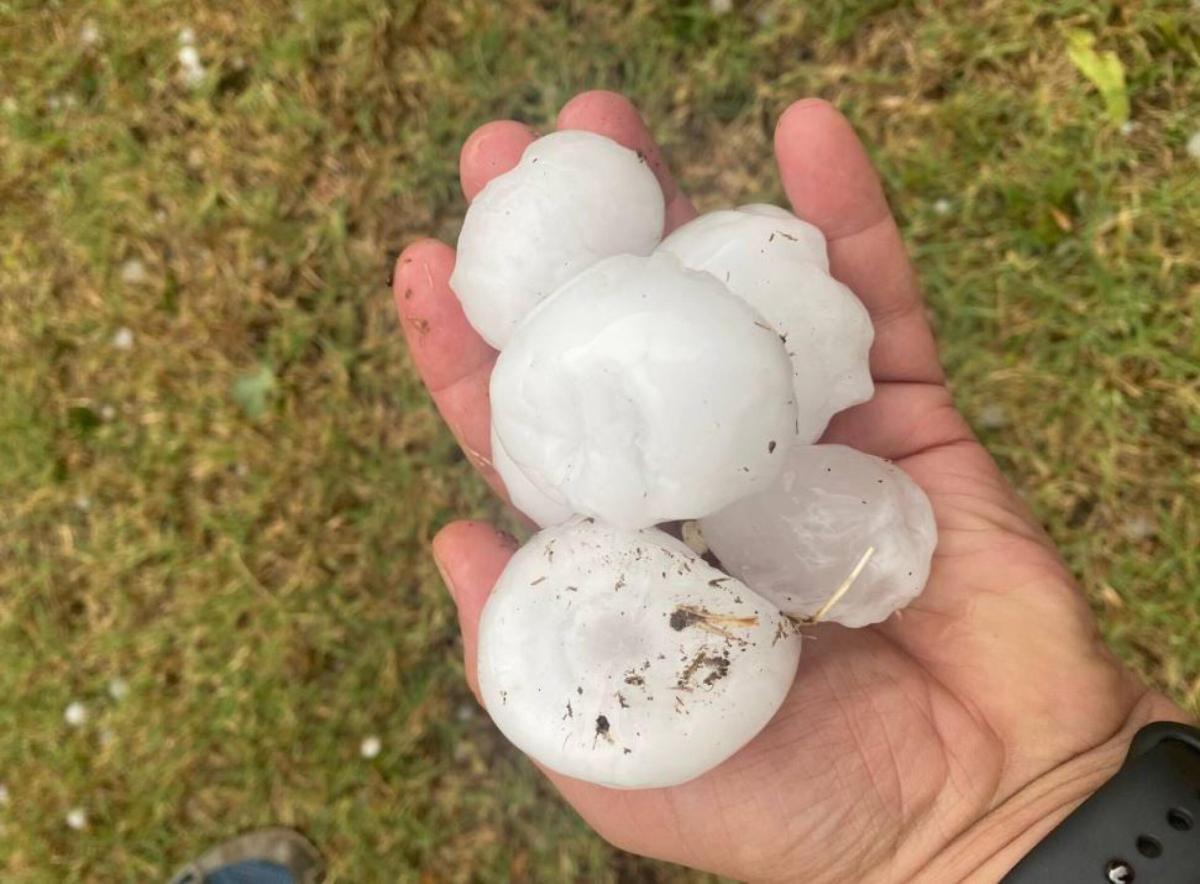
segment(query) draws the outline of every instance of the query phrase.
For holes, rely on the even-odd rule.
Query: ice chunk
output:
[[[472,326],[493,346],[503,349],[520,320],[537,304],[566,281],[603,258],[618,254],[648,254],[661,238],[664,219],[664,200],[660,185],[641,156],[603,136],[585,131],[565,130],[547,135],[530,144],[516,167],[490,181],[470,205],[459,237],[456,264],[450,282]]]
[[[886,461],[840,445],[795,446],[790,454],[778,484],[771,489],[738,502],[699,522],[704,538],[725,568],[793,617],[804,618],[814,615],[855,567],[870,546],[875,550],[851,588],[824,618],[854,627],[880,622],[918,596],[927,581],[938,532],[927,496],[901,469]]]
[[[816,227],[775,206],[757,204],[705,214],[674,231],[658,248],[677,256],[686,267],[711,273],[756,309],[782,336],[791,362],[798,410],[797,434],[801,443],[816,442],[833,414],[871,398],[873,391],[868,358],[875,331],[865,308],[850,289],[829,275],[825,239]]]
[[[622,256],[607,259],[572,279],[526,319],[498,359],[491,380],[492,424],[502,445],[534,486],[551,499],[562,500],[575,513],[591,515],[625,528],[641,528],[665,521],[703,516],[773,483],[794,434],[795,418],[790,365],[778,336],[754,310],[709,274],[687,271],[669,254]]]
[[[667,787],[699,776],[737,751],[766,725],[790,690],[800,654],[800,640],[791,624],[768,602],[704,562],[680,542],[658,530],[622,531],[588,518],[578,517],[536,535],[512,557],[485,605],[479,629],[478,672],[481,696],[494,722],[515,745],[545,766],[572,777],[619,788]]]

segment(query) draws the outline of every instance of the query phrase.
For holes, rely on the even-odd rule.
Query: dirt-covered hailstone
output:
[[[507,738],[541,764],[571,777],[621,788],[672,786],[700,775],[736,752],[766,725],[790,690],[800,654],[800,639],[793,626],[775,607],[734,579],[709,566],[683,544],[659,530],[625,531],[581,517],[538,533],[513,556],[489,598],[480,623],[478,654],[479,689],[489,714]]]

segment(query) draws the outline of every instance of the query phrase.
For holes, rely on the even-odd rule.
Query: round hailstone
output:
[[[1187,143],[1186,148],[1188,155],[1194,159],[1200,160],[1200,131],[1196,131],[1190,138]]]
[[[145,282],[148,278],[148,274],[142,261],[135,258],[126,261],[121,267],[120,276],[123,283],[134,285],[139,285]]]
[[[937,534],[932,508],[925,494],[902,470],[887,461],[841,445],[794,446],[776,487],[738,502],[699,522],[705,539],[724,567],[794,618],[809,618],[817,613],[873,546],[873,551],[846,594],[822,617],[854,628],[882,621],[921,593],[928,577]]]
[[[568,282],[526,319],[498,359],[491,380],[492,423],[500,442],[536,488],[551,498],[565,501],[573,512],[593,516],[621,527],[635,528],[708,514],[773,482],[794,433],[796,416],[789,361],[778,336],[755,311],[709,274],[686,271],[672,255],[658,254],[647,257],[617,256],[601,262]]]
[[[493,429],[491,437],[492,465],[504,483],[512,505],[540,527],[545,527],[566,521],[572,514],[569,506],[545,493],[531,482],[507,452]]]
[[[363,739],[360,745],[360,753],[363,758],[370,760],[375,758],[380,754],[382,747],[382,743],[380,738],[372,735]]]
[[[73,727],[79,727],[85,724],[88,718],[88,711],[86,706],[80,701],[73,701],[64,709],[64,721],[69,725]]]
[[[128,350],[132,349],[134,341],[133,331],[126,327],[120,327],[114,334],[112,338],[112,345],[117,349],[124,350]]]
[[[460,233],[456,262],[450,283],[473,327],[494,347],[503,348],[521,319],[537,304],[570,278],[602,259],[617,254],[649,254],[661,238],[664,219],[664,198],[657,180],[640,155],[603,136],[591,132],[568,130],[548,134],[529,145],[516,167],[489,182],[470,205]]]
[[[687,268],[710,272],[756,309],[783,337],[792,364],[798,412],[797,431],[800,443],[816,442],[834,413],[872,398],[873,390],[868,358],[874,334],[868,312],[850,289],[829,275],[825,239],[816,227],[775,206],[757,204],[706,214],[675,230],[658,249],[676,255]]]
[[[650,788],[684,783],[717,765],[751,740],[772,717],[792,685],[800,651],[800,638],[774,606],[693,554],[685,545],[659,530],[622,531],[582,516],[539,533],[513,556],[484,607],[479,630],[478,672],[481,695],[493,720],[510,741],[541,764],[568,776],[619,788]]]
[[[88,827],[88,819],[86,811],[80,807],[70,809],[65,817],[65,822],[67,826],[73,830],[80,831]]]

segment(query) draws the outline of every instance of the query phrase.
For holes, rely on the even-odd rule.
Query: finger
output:
[[[503,495],[503,486],[491,465],[490,446],[490,409],[488,387],[491,371],[497,355],[470,326],[448,282],[454,263],[454,250],[436,240],[426,239],[411,244],[400,256],[394,276],[394,297],[410,353],[417,370],[451,431],[468,457],[489,483]]]
[[[916,383],[882,383],[877,385],[872,400],[836,414],[820,440],[821,444],[844,444],[873,455],[891,460],[898,460],[974,438],[969,426],[955,406],[951,394],[944,386]]]
[[[604,135],[641,154],[660,182],[666,203],[665,234],[694,217],[696,212],[690,201],[677,185],[667,166],[660,149],[634,105],[624,96],[611,91],[595,90],[578,94],[562,108],[557,119],[557,129],[582,129]]]
[[[476,664],[479,619],[488,596],[517,546],[512,536],[498,531],[486,523],[473,521],[459,521],[446,526],[435,537],[432,543],[434,560],[456,604],[464,648],[464,661],[467,681],[473,693],[479,698]]]
[[[524,151],[535,138],[535,133],[525,124],[510,120],[497,120],[485,124],[476,129],[464,143],[459,155],[459,168],[461,187],[468,201],[472,200],[491,179],[515,167]]]
[[[877,334],[871,354],[872,375],[879,381],[943,382],[943,374],[914,273],[878,177],[861,142],[844,116],[824,100],[806,99],[792,104],[780,118],[775,134],[775,151],[783,186],[796,214],[821,229],[828,241],[832,274],[856,292],[869,311]]]

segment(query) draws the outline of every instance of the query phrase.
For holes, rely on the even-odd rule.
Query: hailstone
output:
[[[486,604],[480,621],[477,666],[481,695],[492,719],[512,743],[543,765],[571,777],[618,788],[666,787],[690,780],[722,762],[753,738],[771,719],[791,688],[800,653],[800,639],[791,623],[774,606],[737,581],[711,567],[680,542],[659,530],[625,531],[583,516],[538,533],[511,558]]]
[[[711,275],[687,270],[671,254],[619,256],[602,261],[569,281],[525,319],[497,361],[491,379],[492,421],[500,442],[536,488],[580,514],[591,515],[623,528],[641,528],[665,521],[706,515],[774,482],[793,437],[796,419],[789,360],[777,333],[756,312]]]
[[[565,130],[546,135],[530,144],[516,167],[490,181],[470,205],[460,232],[456,263],[450,282],[470,323],[492,347],[504,348],[518,323],[533,307],[562,284],[601,259],[618,254],[648,255],[662,236],[665,207],[661,188],[642,156],[601,135],[585,131]]]
[[[545,527],[566,521],[573,514],[565,503],[548,495],[532,483],[507,452],[493,429],[491,436],[492,465],[504,483],[511,504],[540,527]]]
[[[663,241],[658,249],[675,255],[689,268],[711,272],[758,311],[783,337],[791,361],[798,412],[797,432],[800,443],[816,442],[834,413],[872,398],[873,388],[868,359],[874,333],[867,310],[849,288],[830,276],[824,236],[817,228],[778,207],[756,204],[706,214],[679,228]]]
[[[773,488],[735,503],[699,522],[703,537],[725,568],[789,615],[806,619],[817,613],[873,546],[873,552],[850,588],[823,617],[854,628],[882,621],[920,594],[928,577],[938,532],[927,495],[900,469],[887,461],[841,445],[797,446],[792,449],[779,481]]]

